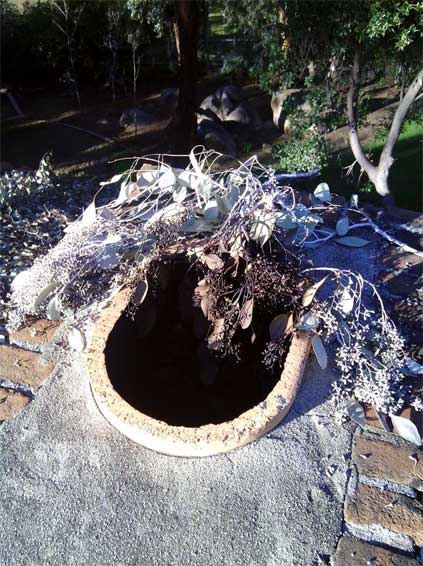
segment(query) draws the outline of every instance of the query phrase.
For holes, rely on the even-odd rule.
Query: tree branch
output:
[[[360,66],[358,50],[355,50],[354,59],[351,75],[351,83],[347,98],[349,137],[351,148],[355,158],[362,169],[366,172],[370,179],[374,178],[376,174],[376,168],[369,160],[365,154],[358,135],[357,118],[358,93],[359,89],[359,80]]]
[[[388,138],[381,155],[380,162],[381,163],[391,158],[394,147],[400,134],[401,127],[411,105],[414,101],[423,85],[423,67],[417,74],[407,91],[405,95],[400,102],[395,113],[388,136]]]

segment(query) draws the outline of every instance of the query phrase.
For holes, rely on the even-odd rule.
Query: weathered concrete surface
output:
[[[330,405],[321,403],[327,395],[332,373],[318,370],[313,359],[309,365],[305,381],[292,411],[283,425],[258,442],[225,456],[194,460],[162,456],[138,446],[116,431],[104,420],[93,401],[85,371],[80,369],[80,360],[75,355],[73,364],[55,375],[26,410],[0,429],[0,563],[5,566],[30,565],[169,565],[243,565],[293,566],[318,564],[318,555],[333,555],[341,529],[343,504],[351,439],[349,432],[332,421]]]
[[[332,367],[322,372],[311,357],[303,385],[290,413],[281,426],[259,441],[230,454],[198,460],[173,458],[156,454],[133,443],[110,426],[97,409],[92,398],[86,373],[78,356],[74,354],[40,391],[29,407],[0,429],[0,564],[7,566],[39,565],[70,566],[140,565],[193,566],[311,566],[324,563],[334,555],[342,527],[343,508],[352,440],[351,427],[343,427],[333,421],[332,407],[328,402],[330,383],[335,374]],[[365,277],[372,279],[374,246],[352,250],[331,244],[312,251],[317,264],[362,270]]]

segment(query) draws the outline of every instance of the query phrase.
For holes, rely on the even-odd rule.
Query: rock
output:
[[[293,128],[289,118],[290,109],[287,110],[288,106],[299,107],[307,114],[311,113],[311,108],[309,103],[305,101],[304,93],[304,89],[285,89],[273,94],[271,101],[271,106],[273,114],[273,122],[278,128],[287,133]]]
[[[237,151],[237,144],[235,139],[240,143],[245,142],[246,126],[250,129],[261,127],[262,123],[256,112],[243,100],[241,89],[232,85],[228,85],[218,89],[215,93],[204,98],[200,105],[197,115],[198,131],[199,137],[212,148],[222,152],[234,155]]]
[[[353,449],[352,458],[356,466],[359,473],[371,477],[409,486],[423,492],[423,450],[408,446],[397,446],[393,444],[379,440],[373,440],[364,436],[360,436],[355,438]],[[366,454],[366,459],[361,456]]]
[[[11,418],[21,411],[31,400],[28,396],[21,394],[23,393],[11,391],[6,389],[0,388],[0,422],[4,421]]]
[[[236,107],[226,116],[225,121],[235,122],[246,125],[252,125],[253,121],[253,118],[250,111],[248,109],[245,104],[241,103]]]
[[[391,492],[383,491],[377,488],[360,483],[354,496],[349,495],[346,501],[344,518],[346,522],[354,526],[363,527],[376,524],[397,533],[412,537],[418,546],[423,545],[423,505],[417,500],[406,496]]]
[[[7,345],[0,345],[0,378],[28,388],[38,388],[49,376],[54,368],[53,365],[45,363],[41,354]]]
[[[339,541],[335,557],[334,566],[357,566],[361,565],[388,566],[418,566],[418,562],[414,558],[398,553],[393,550],[389,550],[356,539],[348,536],[343,536]]]
[[[155,117],[151,114],[140,108],[132,108],[122,113],[119,122],[121,127],[126,128],[132,126],[132,127],[139,126],[141,127],[150,124],[155,121]]]
[[[59,321],[55,321],[44,319],[36,319],[27,324],[26,326],[21,329],[11,332],[9,338],[11,344],[30,349],[39,349],[40,346],[46,344],[52,340],[60,325]]]
[[[199,125],[197,131],[198,135],[208,149],[214,149],[222,153],[227,153],[231,155],[236,155],[237,151],[237,148],[234,140],[230,133],[218,122],[211,119],[203,119]]]

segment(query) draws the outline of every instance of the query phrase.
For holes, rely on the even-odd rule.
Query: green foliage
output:
[[[278,159],[280,168],[284,171],[291,172],[305,172],[310,171],[315,168],[322,169],[327,165],[327,150],[324,137],[313,129],[301,137],[295,138],[274,146],[272,153],[275,158]]]

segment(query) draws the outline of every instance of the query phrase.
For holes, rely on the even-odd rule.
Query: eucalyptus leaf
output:
[[[103,243],[106,245],[114,244],[120,242],[121,240],[121,236],[118,234],[112,235],[114,234],[107,236]]]
[[[39,294],[35,300],[34,303],[33,307],[36,312],[42,304],[54,290],[61,286],[61,283],[57,282],[58,281],[53,281],[44,288]]]
[[[86,339],[84,334],[76,327],[72,327],[68,334],[68,341],[69,345],[72,349],[76,351],[81,352],[85,349],[86,345]]]
[[[369,241],[359,237],[351,236],[346,236],[341,238],[337,238],[333,241],[344,246],[351,247],[362,247],[367,245],[371,242]]]
[[[158,184],[161,189],[169,191],[173,189],[176,185],[177,181],[176,177],[172,169],[167,169],[160,177],[158,181]]]
[[[121,181],[120,180],[124,174],[123,172],[122,174],[118,174],[113,176],[110,180],[103,182],[98,183],[102,186],[110,184],[113,184],[119,181]]]
[[[135,292],[132,303],[136,306],[138,306],[143,303],[148,292],[148,280],[144,280],[139,282],[135,291]]]
[[[224,203],[227,209],[227,212],[229,212],[239,200],[240,194],[239,188],[235,187],[232,187],[230,191],[228,193],[224,198]]]
[[[12,291],[17,291],[17,290],[25,285],[30,274],[29,270],[24,270],[20,272],[14,277],[14,278],[11,284],[11,287]]]
[[[101,269],[105,270],[109,270],[115,268],[120,262],[121,258],[116,252],[111,250],[110,252],[108,251],[101,255],[97,262],[97,266]]]
[[[187,187],[183,186],[174,190],[173,195],[173,199],[177,204],[181,204],[185,199],[187,195]]]
[[[359,198],[358,194],[352,194],[350,198],[350,203],[351,207],[357,208],[359,203]]]
[[[316,188],[314,191],[314,196],[322,202],[329,202],[331,199],[330,189],[327,183],[320,183]]]
[[[305,307],[309,306],[313,300],[316,294],[319,289],[324,283],[328,277],[329,276],[325,276],[325,277],[316,283],[314,284],[306,290],[302,298],[302,306]]]
[[[61,319],[60,304],[59,300],[57,296],[54,296],[49,302],[46,310],[47,318],[50,320],[52,320],[56,321]]]
[[[405,358],[404,362],[407,369],[413,374],[418,375],[422,375],[423,373],[423,365],[422,365],[418,363],[414,360],[410,358]]]
[[[343,217],[337,221],[336,227],[336,231],[339,236],[344,236],[348,233],[349,229],[349,221],[348,217]]]
[[[312,347],[317,360],[319,365],[323,370],[327,368],[328,359],[327,355],[326,350],[321,339],[319,335],[315,334],[312,338]]]
[[[422,446],[422,440],[420,435],[416,426],[413,422],[406,418],[390,414],[390,417],[395,430],[400,436],[409,442],[414,444],[417,446]]]
[[[272,321],[269,327],[270,337],[272,342],[276,342],[282,337],[285,332],[289,318],[289,314],[280,314],[275,317]]]
[[[192,218],[189,219],[180,226],[179,230],[183,232],[193,233],[206,232],[213,232],[214,228],[213,224],[208,222],[203,219]]]
[[[300,319],[296,325],[296,328],[300,330],[308,331],[315,330],[318,328],[320,321],[319,317],[310,313],[304,313],[300,318]]]
[[[163,172],[162,170],[155,168],[157,169],[142,170],[137,173],[137,185],[141,188],[149,187],[158,181]]]
[[[93,201],[85,210],[83,213],[82,217],[81,222],[83,226],[89,226],[93,224],[95,222],[96,218],[96,209],[95,204]]]
[[[351,293],[346,287],[343,291],[339,302],[338,305],[341,311],[346,315],[350,314],[352,311],[354,307],[354,297]]]
[[[364,429],[365,423],[365,416],[364,411],[361,405],[355,400],[352,399],[346,403],[345,408],[351,420],[357,424]]]
[[[250,234],[251,239],[257,242],[262,246],[268,241],[272,233],[275,221],[275,214],[270,212],[256,211],[250,230]]]
[[[191,188],[195,190],[198,185],[198,175],[193,172],[188,170],[183,170],[178,176],[178,183],[180,186],[184,186],[188,188]]]
[[[253,316],[254,300],[251,298],[245,302],[241,308],[239,317],[241,329],[247,329],[250,325],[252,321]]]
[[[204,209],[203,214],[205,220],[210,221],[216,220],[218,218],[219,212],[217,201],[213,199],[209,201]]]
[[[293,229],[297,227],[297,220],[293,214],[292,212],[286,211],[287,212],[278,213],[276,216],[276,225],[284,230],[289,230]]]

